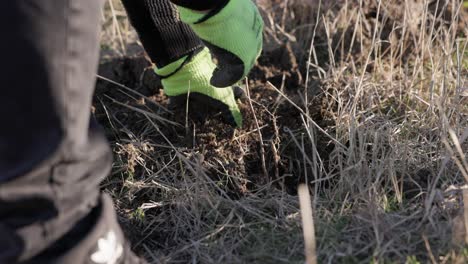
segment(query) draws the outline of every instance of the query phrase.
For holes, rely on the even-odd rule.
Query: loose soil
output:
[[[130,57],[112,59],[100,65],[99,75],[131,89],[126,89],[106,80],[98,79],[94,104],[95,117],[105,127],[109,141],[122,141],[126,135],[113,129],[117,125],[111,121],[118,118],[122,127],[129,131],[141,131],[148,127],[149,122],[142,113],[134,110],[141,109],[178,124],[159,124],[160,132],[154,131],[144,139],[155,145],[168,145],[168,140],[177,149],[197,153],[206,165],[221,162],[225,170],[221,175],[214,168],[209,174],[218,181],[226,175],[235,176],[240,182],[229,185],[229,194],[238,198],[247,190],[253,190],[258,186],[273,181],[293,194],[303,177],[296,175],[295,160],[303,158],[292,137],[303,138],[304,118],[300,112],[304,110],[304,79],[301,74],[293,52],[288,45],[273,50],[262,56],[248,78],[248,85],[243,84],[244,91],[248,87],[253,109],[253,112],[246,96],[238,101],[244,117],[244,126],[240,129],[235,129],[224,122],[218,113],[204,113],[200,115],[196,109],[188,108],[188,117],[186,109],[176,109],[170,112],[165,110],[168,106],[168,98],[164,95],[160,81],[153,71],[150,63],[142,52]],[[308,88],[309,112],[314,122],[324,128],[334,124],[324,116],[325,111],[322,107],[323,97],[319,82],[312,82],[313,89]],[[317,143],[321,151],[328,152],[333,149],[333,145],[325,135],[319,135]],[[174,149],[161,148],[155,150],[151,155],[163,157]],[[132,170],[138,176],[144,168],[136,166]],[[282,96],[287,96],[300,110]],[[258,128],[260,128],[262,144]]]

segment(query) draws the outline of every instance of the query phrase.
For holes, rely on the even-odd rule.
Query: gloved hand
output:
[[[222,113],[226,121],[234,126],[242,127],[242,116],[237,104],[236,99],[244,93],[239,87],[233,87],[217,88],[211,85],[209,81],[213,71],[216,67],[212,60],[211,54],[207,48],[205,48],[193,56],[186,56],[162,68],[155,69],[156,74],[162,78],[162,82],[164,89],[166,95],[170,97],[171,103],[180,105],[181,107],[185,107],[188,93],[190,104],[196,104],[195,109],[208,109],[218,111]]]
[[[214,55],[218,62],[215,70],[211,79],[211,85],[218,87],[226,87],[234,84],[246,76],[252,68],[261,52],[263,44],[263,28],[264,24],[256,5],[250,0],[229,0],[226,6],[219,10],[214,10],[206,14],[195,11],[179,6],[180,17],[182,21],[190,25],[194,31],[205,43]]]

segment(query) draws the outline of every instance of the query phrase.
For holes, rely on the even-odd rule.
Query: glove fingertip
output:
[[[234,94],[234,98],[237,100],[238,99],[242,99],[246,97],[245,92],[241,87],[237,86],[232,86],[233,94]]]
[[[238,108],[233,111],[232,110],[232,115],[236,124],[237,128],[242,128],[243,124],[243,118],[241,113],[239,109]]]

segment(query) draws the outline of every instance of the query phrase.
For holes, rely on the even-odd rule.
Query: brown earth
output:
[[[247,99],[239,101],[244,118],[244,125],[242,129],[235,129],[225,123],[217,113],[206,113],[200,116],[195,109],[189,108],[187,120],[186,109],[179,109],[172,112],[167,111],[168,99],[163,93],[160,81],[153,72],[150,63],[142,53],[130,57],[113,59],[100,65],[99,75],[132,89],[128,90],[101,78],[97,83],[94,105],[96,118],[106,129],[108,138],[112,141],[123,141],[126,134],[114,129],[116,125],[112,120],[119,119],[118,126],[129,131],[142,131],[148,124],[144,115],[132,108],[140,109],[156,114],[177,124],[161,124],[159,134],[155,131],[145,139],[156,145],[168,145],[168,139],[174,147],[189,152],[196,152],[203,163],[209,164],[221,162],[226,170],[223,174],[238,176],[238,182],[229,185],[229,194],[238,198],[247,190],[251,190],[272,180],[294,194],[298,183],[304,179],[296,175],[295,160],[302,159],[302,153],[298,153],[298,149],[291,136],[299,133],[304,124],[300,111],[283,97],[278,89],[298,106],[304,105],[304,81],[291,48],[287,46],[278,48],[263,55],[249,77],[248,87],[252,101],[253,113]],[[334,125],[324,115],[325,111],[322,107],[323,96],[318,82],[312,82],[313,89],[309,89],[310,115],[317,124],[323,127]],[[319,149],[324,152],[330,151],[334,147],[325,136],[318,136]],[[153,152],[152,155],[165,157],[170,148],[162,148]],[[209,174],[218,181],[222,176],[213,169]],[[132,170],[138,175],[138,170],[145,169],[136,165]],[[284,175],[291,175],[282,181],[276,181]],[[261,144],[258,128],[260,128],[263,144]],[[245,152],[240,146],[249,150]]]

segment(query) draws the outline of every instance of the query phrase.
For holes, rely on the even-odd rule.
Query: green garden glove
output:
[[[186,56],[162,68],[155,69],[156,74],[161,77],[165,93],[170,99],[174,103],[185,107],[187,98],[189,95],[189,103],[192,104],[194,109],[207,109],[214,110],[222,113],[226,121],[234,126],[242,127],[242,116],[237,104],[236,99],[243,95],[243,90],[237,87],[216,88],[210,84],[210,78],[215,67],[209,49],[205,48],[192,57]]]
[[[182,21],[190,25],[196,34],[202,39],[218,61],[217,66],[212,75],[211,84],[217,87],[226,87],[234,84],[246,76],[253,67],[257,59],[261,52],[263,44],[263,29],[264,23],[258,9],[251,0],[230,0],[224,8],[204,14],[179,6],[180,17]]]

